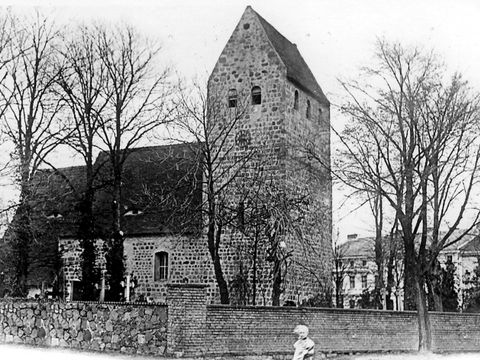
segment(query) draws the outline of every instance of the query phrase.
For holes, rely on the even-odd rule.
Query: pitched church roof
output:
[[[122,227],[126,236],[192,233],[200,227],[199,210],[201,199],[201,174],[198,155],[198,144],[174,144],[176,145],[153,146],[132,149],[124,165],[122,181]],[[37,176],[34,207],[38,217],[56,224],[60,237],[76,237],[80,200],[84,190],[85,168],[81,166],[40,171]],[[101,168],[95,184],[97,188],[94,204],[95,223],[99,236],[108,234],[112,223],[112,185],[110,167],[107,153],[103,152],[96,159],[95,168]]]
[[[328,105],[329,102],[308,66],[298,50],[296,45],[292,43],[285,37],[281,34],[269,23],[249,6],[248,6],[246,11],[251,10],[258,18],[269,40],[283,62],[287,69],[287,78],[297,86],[311,95],[321,103]]]

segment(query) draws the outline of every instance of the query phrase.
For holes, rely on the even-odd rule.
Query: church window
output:
[[[298,110],[298,103],[299,95],[298,90],[295,90],[294,97],[294,106],[293,106],[295,110]]]
[[[261,91],[260,87],[256,86],[255,85],[252,89],[251,93],[252,99],[252,104],[255,105],[261,104],[262,100],[261,95]]]
[[[167,280],[168,278],[168,253],[163,251],[155,253],[154,270],[154,280],[157,281]]]
[[[306,117],[309,119],[311,115],[311,105],[309,100],[307,100],[306,111]]]
[[[233,108],[237,107],[237,93],[236,89],[230,89],[228,93],[228,106],[229,108]]]

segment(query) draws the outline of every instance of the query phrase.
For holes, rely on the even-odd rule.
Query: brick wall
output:
[[[291,332],[297,323],[309,326],[311,338],[315,341],[317,353],[371,352],[392,351],[416,351],[418,347],[418,332],[416,313],[410,312],[377,311],[363,310],[304,308],[272,307],[232,307],[217,305],[212,305],[207,307],[206,344],[210,356],[231,355],[272,355],[288,358],[293,355],[293,345],[297,337]],[[451,313],[431,313],[431,320],[433,331],[433,350],[438,352],[445,351],[480,351],[480,315]]]
[[[206,351],[204,337],[206,333],[205,331],[206,319],[206,295],[207,286],[202,284],[172,284],[168,286],[168,295],[167,299],[168,305],[168,323],[167,340],[168,354],[179,356],[186,354],[191,355],[203,355]]]
[[[115,352],[138,354],[163,355],[166,348],[167,307],[159,305],[133,305],[86,303],[52,303],[7,301],[3,300],[0,304],[0,343],[15,343],[45,346],[55,346],[96,351]]]

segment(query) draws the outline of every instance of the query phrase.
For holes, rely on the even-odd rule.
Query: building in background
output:
[[[332,275],[342,277],[342,287],[340,292],[343,297],[343,307],[348,308],[362,308],[362,296],[372,292],[375,288],[376,277],[378,273],[375,258],[375,237],[357,237],[356,233],[347,236],[347,241],[339,245],[336,252],[339,265],[337,273]],[[475,270],[479,264],[480,252],[480,236],[475,233],[464,235],[461,240],[441,251],[438,257],[440,265],[444,270],[449,262],[455,266],[455,286],[458,296],[459,311],[466,311],[468,293],[477,283]],[[384,270],[385,288],[382,292],[382,305],[384,309],[403,310],[403,268],[401,239],[397,239],[397,250],[391,262],[390,292],[387,288],[389,247],[390,237],[385,237],[383,244],[386,254],[384,260]]]

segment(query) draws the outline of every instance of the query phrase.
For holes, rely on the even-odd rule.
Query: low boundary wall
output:
[[[206,304],[206,286],[198,284],[177,284],[168,286],[167,305],[134,304],[29,302],[0,301],[0,342],[68,347],[87,350],[131,353],[170,357],[189,357],[220,358],[246,357],[250,360],[272,358],[276,360],[291,359],[296,338],[292,331],[297,324],[306,324],[310,330],[310,336],[316,342],[316,353],[353,353],[357,352],[416,351],[418,347],[418,329],[416,313],[368,310],[280,307],[238,307]],[[480,351],[480,314],[431,313],[433,348],[435,352],[468,351]]]
[[[0,342],[63,347],[96,351],[111,351],[135,354],[164,355],[166,348],[167,307],[159,305],[144,305],[93,303],[24,302],[11,301],[1,301],[0,306]]]

